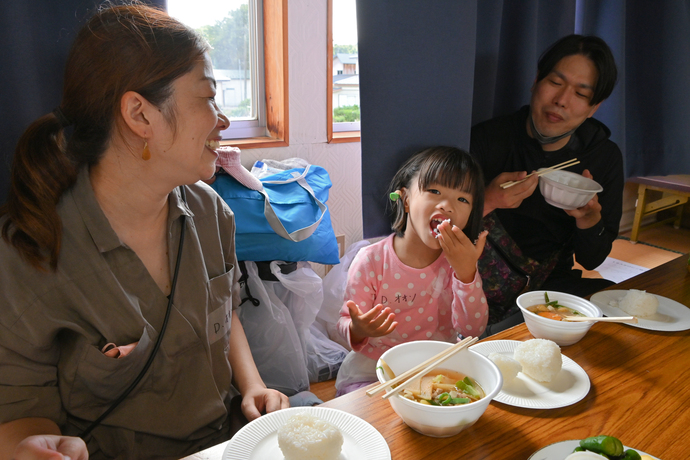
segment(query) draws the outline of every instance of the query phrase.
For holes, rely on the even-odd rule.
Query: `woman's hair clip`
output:
[[[396,191],[389,194],[389,196],[390,200],[394,202],[401,198],[401,192],[400,190],[396,190]]]

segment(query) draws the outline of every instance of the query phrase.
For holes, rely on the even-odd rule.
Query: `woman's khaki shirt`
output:
[[[44,417],[55,421],[66,435],[77,435],[104,412],[137,376],[152,350],[164,318],[168,301],[136,254],[120,241],[97,203],[86,169],[82,170],[74,187],[64,194],[57,208],[63,224],[62,244],[57,270],[41,272],[28,265],[13,247],[0,239],[0,423],[26,417]],[[238,306],[239,270],[236,266],[234,239],[234,214],[211,188],[200,182],[186,187],[186,205],[176,188],[169,196],[168,247],[171,275],[177,258],[182,215],[186,215],[186,232],[172,310],[162,344],[147,374],[126,400],[109,415],[87,440],[91,458],[129,458],[180,457],[222,439],[227,425],[229,401],[237,392],[231,385],[232,373],[227,357],[232,309]],[[111,342],[119,346],[139,342],[131,353],[120,359],[105,357],[100,348]]]

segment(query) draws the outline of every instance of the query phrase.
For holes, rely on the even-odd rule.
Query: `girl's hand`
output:
[[[88,460],[89,455],[85,444],[83,440],[77,437],[73,437],[53,435],[37,435],[25,438],[22,442],[17,445],[13,458],[17,460],[27,459],[34,460],[61,460],[67,458],[74,460]]]
[[[282,409],[289,408],[289,401],[287,396],[282,393],[275,390],[269,389],[259,385],[255,385],[246,389],[242,395],[241,409],[247,420],[251,421],[260,417],[262,413],[270,413]]]
[[[459,227],[451,225],[450,222],[443,222],[437,227],[441,233],[438,238],[440,246],[451,266],[455,272],[455,276],[463,283],[468,283],[472,282],[475,276],[477,262],[483,251],[485,244],[488,232],[484,231],[480,233],[476,243],[471,242]]]
[[[387,335],[396,328],[398,323],[394,321],[395,315],[388,306],[384,308],[380,303],[366,313],[362,313],[358,306],[352,301],[346,302],[352,321],[350,325],[350,335],[351,343],[354,344],[362,341],[369,337],[377,337]]]

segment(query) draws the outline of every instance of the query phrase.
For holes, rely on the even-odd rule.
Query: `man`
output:
[[[609,140],[610,132],[606,126],[592,118],[602,102],[610,95],[616,83],[617,71],[612,53],[604,41],[594,36],[571,35],[562,38],[545,51],[540,59],[529,105],[511,115],[500,117],[478,124],[472,129],[471,152],[482,165],[487,184],[484,215],[497,218],[525,256],[553,268],[541,287],[532,285],[528,288],[566,292],[584,297],[614,283],[607,280],[582,278],[580,270],[573,270],[573,253],[578,263],[587,269],[593,269],[602,263],[610,252],[613,240],[617,237],[622,210],[622,193],[624,182],[622,154],[616,144]],[[513,187],[502,189],[499,184],[524,179],[530,172],[562,163],[576,157],[581,163],[566,169],[597,181],[604,189],[584,206],[573,210],[564,210],[546,203],[538,188],[538,178],[535,174]],[[493,333],[522,321],[522,316],[515,307],[491,305],[490,324],[504,321],[491,329]]]

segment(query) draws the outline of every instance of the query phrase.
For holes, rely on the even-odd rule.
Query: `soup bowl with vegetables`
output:
[[[455,435],[474,424],[481,416],[502,387],[503,379],[498,367],[486,357],[469,349],[464,349],[454,355],[427,374],[412,382],[397,394],[388,398],[392,408],[409,427],[422,434],[434,437],[447,437]],[[414,341],[395,346],[384,353],[377,363],[377,378],[383,383],[403,373],[452,346],[452,344],[438,341]]]
[[[561,346],[566,346],[574,344],[583,338],[595,321],[570,322],[565,319],[569,316],[602,317],[602,312],[596,305],[580,297],[560,292],[539,290],[528,292],[519,296],[516,301],[523,315],[527,328],[535,338],[549,339]]]

